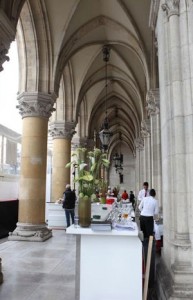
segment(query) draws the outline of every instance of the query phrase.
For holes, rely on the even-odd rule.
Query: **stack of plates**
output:
[[[135,230],[135,224],[131,221],[129,221],[125,223],[117,222],[116,224],[116,221],[113,225],[113,228],[119,230]]]

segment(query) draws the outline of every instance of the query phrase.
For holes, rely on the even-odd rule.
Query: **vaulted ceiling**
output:
[[[111,143],[111,148],[115,147],[120,131],[123,141],[133,153],[135,146],[135,139],[140,136],[141,121],[147,118],[146,105],[146,92],[152,88],[152,60],[154,60],[153,51],[152,32],[149,26],[149,17],[151,0],[35,0],[29,0],[24,4],[17,30],[18,42],[20,46],[19,54],[21,62],[26,62],[26,57],[32,57],[27,64],[22,63],[22,71],[20,72],[23,84],[20,85],[20,92],[30,85],[34,89],[50,92],[55,92],[58,96],[55,113],[52,119],[79,122],[79,134],[83,137],[93,138],[95,131],[99,131],[105,116],[105,101],[111,130],[114,134]],[[105,64],[103,60],[102,48],[105,44],[110,46],[110,58],[107,68],[107,98],[106,96],[105,85],[106,81]],[[11,1],[15,4],[20,1]],[[36,65],[33,64],[36,58]]]

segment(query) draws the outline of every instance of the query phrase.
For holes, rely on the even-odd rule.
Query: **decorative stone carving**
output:
[[[143,150],[144,150],[144,139],[141,137],[140,137],[136,139],[135,142],[136,149],[140,151]]]
[[[4,46],[2,42],[0,45],[0,73],[4,68],[2,66],[5,61],[9,61],[9,57],[6,55],[8,52],[8,51]]]
[[[148,113],[148,115],[154,115],[159,114],[160,110],[159,105],[159,89],[155,89],[157,90],[150,90],[147,92],[146,99],[147,104],[146,108]]]
[[[14,231],[9,233],[9,234],[8,240],[12,240],[33,241],[44,241],[52,237],[52,230],[47,228],[46,225],[33,225],[29,224],[17,223],[17,227]]]
[[[15,33],[16,29],[15,29],[14,25],[3,10],[4,9],[0,9],[0,71],[4,70],[2,66],[5,61],[9,61],[9,57],[7,55],[8,51],[10,47],[11,42],[15,39]]]
[[[89,139],[86,137],[82,138],[84,137],[80,138],[74,138],[72,142],[72,147],[74,150],[79,147],[87,148],[87,150],[91,150],[93,149],[95,145],[95,141],[93,139]]]
[[[56,121],[50,124],[49,134],[52,136],[53,139],[59,138],[60,139],[62,138],[69,139],[71,140],[73,136],[76,132],[74,129],[75,129],[75,123],[73,122],[62,122]]]
[[[179,15],[179,6],[180,0],[165,0],[165,2],[166,3],[162,4],[161,8],[162,6],[163,11],[165,11],[168,17],[168,18],[173,15]]]
[[[144,120],[141,122],[141,135],[144,139],[145,138],[150,136],[150,120],[148,119]]]
[[[20,104],[15,107],[19,109],[19,112],[22,116],[22,118],[29,117],[34,117],[36,116],[41,117],[48,118],[50,117],[52,112],[56,110],[53,107],[54,103],[56,99],[56,95],[54,94],[48,94],[35,92],[33,93],[23,93],[19,95],[17,99],[19,103]]]

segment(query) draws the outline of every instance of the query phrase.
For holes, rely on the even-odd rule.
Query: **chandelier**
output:
[[[111,136],[112,136],[112,134],[109,130],[109,123],[107,115],[107,78],[107,64],[110,58],[110,48],[108,45],[104,45],[102,49],[103,57],[104,62],[105,60],[105,117],[103,122],[102,129],[99,133],[99,137],[102,145],[102,148],[105,150],[103,151],[107,151]]]

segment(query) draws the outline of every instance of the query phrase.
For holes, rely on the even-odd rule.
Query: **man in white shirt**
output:
[[[148,182],[144,182],[143,185],[143,189],[139,191],[138,198],[139,204],[141,202],[144,197],[148,197],[149,195],[149,191],[148,186],[149,186]]]
[[[158,215],[159,211],[158,201],[155,198],[156,193],[154,189],[151,189],[149,193],[151,195],[147,197],[144,197],[141,201],[139,205],[139,210],[141,211],[140,220],[140,226],[144,236],[144,238],[149,238],[149,236],[153,235],[154,227],[154,216]]]

